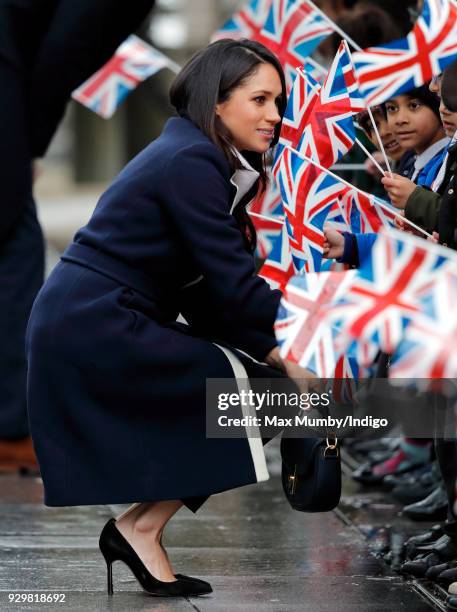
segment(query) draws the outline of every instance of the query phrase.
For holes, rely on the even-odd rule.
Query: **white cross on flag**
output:
[[[431,379],[457,378],[457,265],[452,271],[449,266],[439,273],[433,285],[421,297],[422,310],[407,327],[402,341],[392,359],[389,373],[391,378],[410,378],[422,390],[427,390],[431,384]]]
[[[85,106],[105,119],[110,118],[127,95],[143,81],[165,67],[176,68],[172,61],[153,47],[135,35],[131,35],[123,42],[109,61],[72,93],[73,99]]]
[[[345,272],[330,272],[310,274],[294,277],[288,284],[283,296],[274,327],[282,358],[293,362],[316,373],[320,377],[329,378],[334,377],[338,356],[335,351],[334,340],[335,332],[329,320],[325,315],[327,306],[344,294],[346,286],[356,272],[352,270]]]
[[[404,38],[377,47],[373,47],[352,54],[360,89],[366,100],[368,106],[378,105],[393,97],[422,85],[443,71],[445,67],[457,59],[457,7],[452,0],[424,0],[423,10],[412,31]]]
[[[327,316],[339,325],[341,332],[335,342],[340,353],[351,349],[355,341],[357,345],[357,360],[361,365],[370,366],[380,350],[392,355],[403,338],[407,325],[421,313],[421,296],[433,286],[443,265],[449,262],[448,250],[402,232],[383,230],[377,237],[371,252],[371,257],[366,257],[350,284],[346,286],[345,295],[327,311]],[[457,262],[457,256],[450,252],[451,257]]]

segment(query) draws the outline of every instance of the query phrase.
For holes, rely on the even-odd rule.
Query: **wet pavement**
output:
[[[120,513],[123,507],[100,506],[68,508],[47,508],[43,506],[40,478],[0,475],[0,610],[134,610],[166,612],[171,611],[271,611],[278,612],[335,610],[356,612],[401,610],[419,612],[433,609],[419,595],[372,552],[380,542],[379,529],[388,516],[396,517],[397,510],[391,508],[382,493],[368,493],[370,503],[346,481],[343,501],[338,513],[304,514],[291,510],[283,496],[278,476],[265,483],[214,496],[194,515],[185,508],[172,520],[164,541],[176,571],[210,580],[214,590],[212,595],[200,598],[160,599],[146,596],[123,563],[114,564],[114,597],[107,597],[105,566],[97,545],[99,532],[107,518]],[[42,594],[65,595],[65,601],[57,603],[20,603],[21,594]],[[17,594],[19,603],[10,603],[8,594]],[[372,533],[371,543],[364,537]]]

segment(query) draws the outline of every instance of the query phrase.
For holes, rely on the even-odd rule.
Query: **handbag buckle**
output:
[[[329,452],[329,454],[335,457],[339,457],[339,450],[337,445],[338,441],[338,440],[335,433],[331,433],[327,436],[326,441],[327,446],[324,451],[324,457],[326,457],[328,452]]]
[[[289,475],[288,478],[288,482],[289,494],[294,495],[296,491],[297,481],[297,465],[295,465],[294,468],[294,473]]]

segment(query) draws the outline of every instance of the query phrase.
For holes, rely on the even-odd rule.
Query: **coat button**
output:
[[[448,195],[453,195],[454,191],[455,190],[451,188],[451,189],[448,190]]]

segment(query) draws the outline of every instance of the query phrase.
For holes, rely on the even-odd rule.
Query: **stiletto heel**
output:
[[[157,579],[149,572],[133,548],[123,536],[115,525],[115,519],[111,518],[104,527],[100,535],[99,546],[107,565],[107,574],[108,594],[113,595],[112,562],[119,560],[124,562],[132,572],[144,590],[149,594],[164,597],[171,597],[208,594],[212,592],[211,586],[205,581],[188,577],[177,575],[174,582],[164,582]]]
[[[107,565],[107,587],[108,595],[113,595],[113,589],[112,568],[112,562],[110,561],[106,561]]]

